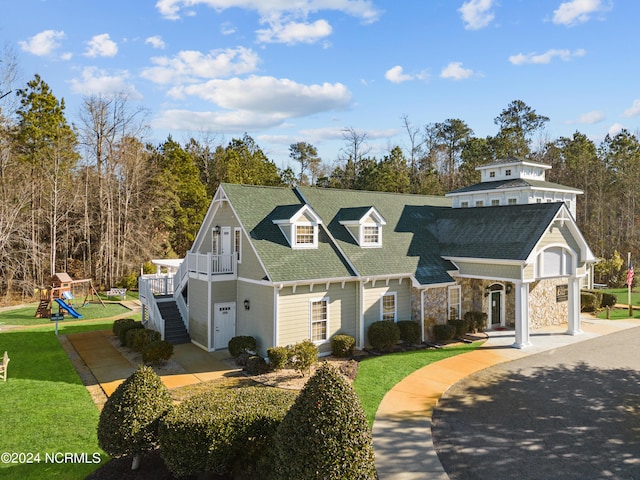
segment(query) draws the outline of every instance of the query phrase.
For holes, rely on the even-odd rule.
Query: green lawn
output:
[[[619,303],[627,305],[628,299],[628,288],[619,288],[617,289],[604,289],[603,292],[611,293],[616,295]],[[631,299],[632,305],[640,306],[640,292],[631,291]]]
[[[53,323],[47,318],[35,318],[34,316],[37,309],[37,302],[25,307],[18,309],[0,312],[0,325],[18,325],[22,326],[43,325]],[[82,320],[88,320],[104,318],[110,318],[126,314],[131,311],[119,303],[105,303],[104,307],[99,303],[91,303],[85,306],[74,305],[74,308],[83,316]],[[78,320],[66,314],[64,321],[71,321]],[[57,313],[57,304],[53,311]]]
[[[617,296],[618,304],[628,305],[628,288],[619,288],[617,289],[603,289],[604,292],[615,294]],[[611,310],[609,319],[614,320],[629,319],[628,308],[618,309],[616,308]],[[636,307],[640,306],[640,292],[631,291],[631,304]],[[606,309],[597,314],[597,318],[602,319],[606,319]],[[640,318],[640,310],[634,308],[633,313],[633,318]]]
[[[386,355],[368,358],[360,362],[357,376],[354,382],[354,387],[363,405],[370,428],[373,424],[377,409],[384,396],[391,388],[408,375],[421,368],[432,363],[460,354],[470,352],[483,342],[475,342],[471,344],[454,346],[440,349],[427,349]]]
[[[6,384],[0,381],[0,426],[1,452],[33,454],[34,464],[0,462],[0,478],[31,479],[77,479],[84,478],[99,466],[94,460],[105,461],[109,458],[98,446],[96,430],[99,412],[55,335],[53,325],[23,330],[15,330],[0,333],[0,350],[9,352],[10,359]],[[60,333],[65,334],[111,328],[112,321],[91,321],[78,325],[60,324]],[[86,454],[64,463],[64,454]]]

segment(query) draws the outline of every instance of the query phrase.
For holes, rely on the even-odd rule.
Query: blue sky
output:
[[[224,143],[247,132],[280,167],[288,166],[288,145],[302,140],[314,144],[323,160],[331,165],[340,155],[345,127],[364,134],[372,155],[380,158],[394,146],[409,146],[403,115],[416,127],[453,118],[463,119],[479,138],[498,133],[493,120],[513,100],[519,99],[550,119],[545,135],[553,139],[580,131],[599,143],[607,133],[617,133],[622,127],[635,132],[640,121],[639,42],[637,32],[640,3],[634,0],[160,0],[156,2],[143,0],[15,0],[4,3],[0,17],[0,46],[8,46],[16,52],[23,87],[38,72],[58,98],[65,98],[68,119],[76,123],[84,96],[126,93],[132,106],[148,108],[149,141],[158,144],[170,134],[178,141],[208,136]]]

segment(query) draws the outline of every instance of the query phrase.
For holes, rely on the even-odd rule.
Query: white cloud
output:
[[[411,80],[414,78],[412,75],[406,74],[403,72],[403,68],[398,65],[393,67],[385,72],[385,78],[393,83],[400,83]]]
[[[18,42],[22,50],[37,56],[46,56],[52,54],[52,52],[60,46],[60,42],[65,36],[64,31],[49,30],[45,30],[31,37],[26,41],[20,41]]]
[[[373,4],[372,0],[298,0],[294,1],[288,0],[157,0],[156,7],[165,18],[174,20],[179,19],[181,9],[199,5],[203,5],[219,11],[234,7],[258,12],[264,19],[289,13],[295,14],[305,19],[309,13],[325,10],[335,10],[359,18],[366,23],[373,23],[379,18],[382,12]]]
[[[625,109],[624,116],[627,117],[635,117],[639,115],[640,115],[640,99],[635,99],[633,102],[632,106],[626,110]]]
[[[141,100],[142,96],[131,83],[127,83],[129,76],[128,71],[122,71],[115,75],[110,75],[104,70],[99,69],[96,67],[87,67],[82,70],[81,79],[75,78],[71,80],[71,91],[78,94],[85,95],[100,94],[110,96],[108,95],[126,94],[131,100]]]
[[[624,128],[625,127],[621,124],[619,123],[615,123],[609,127],[608,134],[612,137],[613,137],[620,133]]]
[[[494,3],[494,0],[469,0],[462,5],[458,10],[461,14],[464,24],[464,28],[468,30],[477,30],[488,26],[495,16],[491,9]]]
[[[165,110],[155,119],[151,123],[154,128],[168,129],[173,131],[178,130],[223,133],[235,133],[256,130],[278,126],[283,122],[284,118],[278,115],[269,115],[245,111],[230,111],[232,112],[177,110]]]
[[[443,68],[440,74],[440,78],[447,78],[455,80],[460,80],[468,78],[473,75],[473,71],[470,69],[466,69],[462,67],[462,62],[450,62],[447,66]]]
[[[147,38],[144,43],[150,45],[154,48],[159,49],[164,49],[165,47],[165,43],[162,39],[160,35],[156,35]]]
[[[604,112],[597,110],[592,111],[588,112],[581,115],[575,120],[569,120],[564,123],[568,124],[595,124],[600,122],[604,120],[605,116]]]
[[[236,32],[236,29],[234,25],[229,22],[224,22],[221,26],[221,34],[226,35],[230,35]]]
[[[257,38],[259,42],[268,43],[283,43],[291,45],[297,43],[313,43],[330,35],[332,31],[332,26],[323,18],[312,23],[300,22],[291,22],[283,24],[278,20],[270,22],[270,28],[257,30]]]
[[[252,50],[241,46],[235,49],[213,50],[206,54],[198,51],[189,50],[180,52],[172,58],[166,57],[157,57],[150,59],[156,66],[143,69],[141,76],[155,83],[164,84],[177,84],[183,82],[194,82],[200,79],[209,79],[249,73],[255,71],[259,62],[259,56]]]
[[[351,92],[342,84],[338,83],[332,84],[328,83],[308,85],[300,84],[288,79],[279,79],[267,76],[252,76],[246,79],[234,78],[226,80],[215,79],[205,83],[193,85],[175,87],[169,91],[169,95],[178,98],[189,94],[214,103],[220,107],[226,109],[268,116],[281,119],[311,115],[319,112],[346,109],[351,101]]]
[[[572,51],[565,49],[551,49],[542,54],[533,53],[525,54],[520,53],[509,57],[509,61],[514,65],[531,64],[546,64],[550,63],[552,59],[556,57],[561,59],[563,61],[569,61],[575,58],[584,56],[587,52],[583,49],[579,49],[572,52]]]
[[[585,22],[589,20],[592,14],[609,10],[610,6],[603,5],[602,0],[572,0],[570,1],[561,3],[559,7],[553,13],[553,23],[570,26]]]
[[[118,47],[116,43],[111,40],[109,34],[105,34],[95,35],[91,40],[87,42],[88,46],[87,50],[83,55],[90,57],[112,57],[116,55],[118,51]]]

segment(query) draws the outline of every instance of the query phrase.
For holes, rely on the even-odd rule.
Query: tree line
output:
[[[544,126],[550,120],[519,100],[514,100],[494,119],[497,135],[478,138],[463,119],[451,119],[419,126],[403,115],[399,120],[405,133],[405,146],[393,145],[380,159],[372,155],[366,133],[351,127],[343,129],[344,145],[338,158],[328,161],[319,158],[316,147],[306,142],[293,143],[288,150],[293,167],[278,168],[249,134],[223,143],[207,137],[190,139],[182,144],[169,136],[160,146],[146,143],[146,110],[133,107],[125,95],[85,97],[74,122],[68,122],[64,99],[58,99],[38,74],[22,88],[11,89],[13,63],[0,63],[0,298],[15,294],[27,299],[36,288],[48,285],[53,272],[67,271],[73,278],[92,278],[97,286],[134,286],[142,264],[152,258],[183,257],[192,243],[218,185],[222,182],[277,186],[310,185],[325,187],[439,195],[480,180],[475,167],[510,155],[553,165],[547,180],[583,189],[584,195],[578,196],[577,221],[597,257],[611,257],[615,251],[638,251],[639,237],[636,203],[640,198],[640,141],[637,134],[625,130],[606,138],[598,145],[577,130],[571,138],[545,139]]]

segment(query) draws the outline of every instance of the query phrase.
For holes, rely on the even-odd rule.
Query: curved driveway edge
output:
[[[373,435],[376,466],[380,480],[449,479],[436,453],[431,434],[431,421],[432,413],[442,395],[449,387],[465,377],[488,367],[568,345],[640,325],[639,320],[612,321],[582,318],[583,333],[573,336],[566,334],[566,327],[547,327],[533,331],[531,335],[532,345],[523,349],[513,349],[514,331],[497,331],[489,333],[489,339],[480,347],[472,352],[455,356],[424,367],[410,375],[394,386],[384,397],[378,409],[373,427]]]

